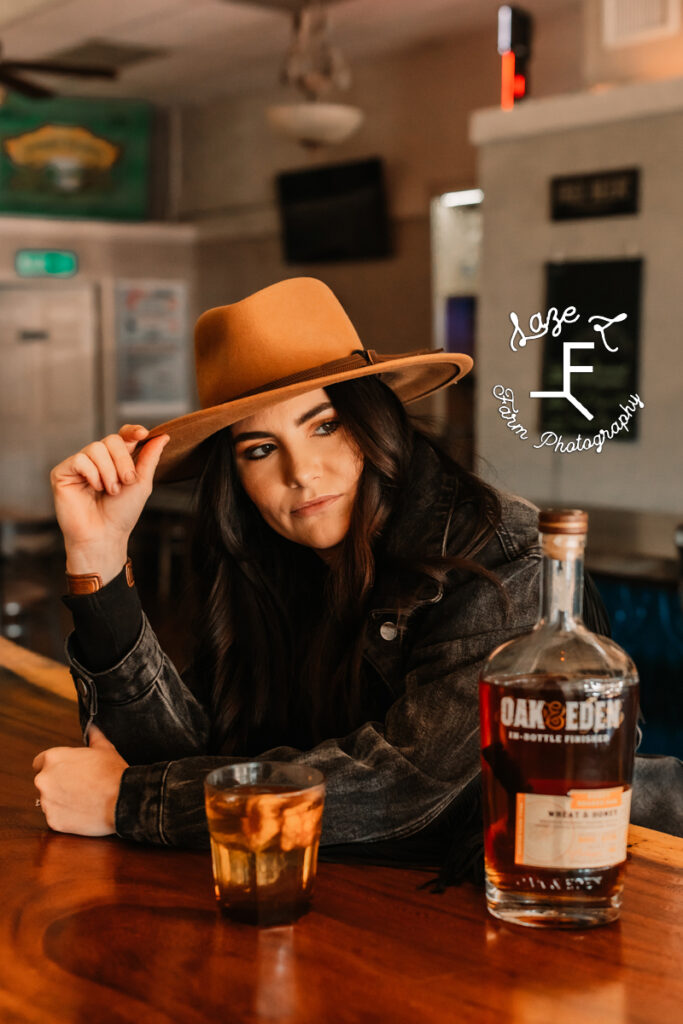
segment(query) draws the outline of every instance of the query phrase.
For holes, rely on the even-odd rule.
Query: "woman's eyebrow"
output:
[[[333,408],[332,403],[327,401],[317,405],[300,416],[295,421],[295,426],[300,426],[317,415],[324,410]],[[250,431],[246,432],[242,432],[232,438],[235,445],[238,441],[255,439],[263,437],[276,436],[271,433],[258,431]]]

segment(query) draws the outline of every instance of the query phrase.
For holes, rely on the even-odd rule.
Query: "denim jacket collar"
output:
[[[457,488],[457,477],[444,464],[436,450],[421,436],[416,435],[410,464],[409,482],[386,526],[382,544],[388,555],[403,555],[405,551],[419,553],[427,557],[445,554],[455,503]],[[424,579],[406,590],[404,585],[400,600],[401,607],[412,609],[418,605],[434,603],[442,598],[443,585]],[[397,613],[397,581],[379,573],[376,583],[371,617],[375,618],[385,613]]]

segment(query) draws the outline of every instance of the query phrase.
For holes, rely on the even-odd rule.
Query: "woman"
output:
[[[497,492],[453,462],[430,438],[412,425],[402,404],[447,385],[472,367],[467,355],[428,351],[395,357],[365,351],[339,302],[321,281],[305,278],[282,281],[232,305],[205,312],[196,329],[197,378],[201,409],[155,429],[128,426],[61,462],[51,473],[57,516],[64,535],[75,628],[66,643],[87,749],[58,748],[36,756],[36,782],[48,824],[57,830],[175,845],[207,846],[202,787],[205,772],[228,759],[289,760],[321,768],[328,783],[320,854],[331,859],[350,854],[444,865],[442,880],[454,879],[479,848],[477,675],[490,650],[533,624],[537,616],[540,552],[537,541],[537,509],[522,499]],[[195,652],[191,665],[180,675],[161,649],[136,596],[126,545],[155,479],[198,478],[192,560],[195,576]],[[588,627],[607,630],[591,585],[585,602]]]

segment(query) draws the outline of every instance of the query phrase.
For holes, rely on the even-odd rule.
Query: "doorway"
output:
[[[49,474],[54,465],[95,438],[98,430],[96,350],[97,331],[95,290],[92,285],[2,283],[0,287],[0,356],[2,360],[0,379],[0,436],[2,440],[0,463],[0,515],[3,521],[25,522],[54,516]]]
[[[475,359],[475,368],[455,386],[446,389],[434,397],[439,399],[438,417],[442,425],[442,434],[452,455],[466,468],[473,469],[476,454],[475,417],[477,304],[479,295],[482,234],[482,190],[469,189],[445,193],[432,199],[430,209],[434,346],[449,351],[466,353]]]

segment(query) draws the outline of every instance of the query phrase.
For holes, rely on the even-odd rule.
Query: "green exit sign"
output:
[[[78,261],[76,253],[66,250],[21,249],[15,253],[15,267],[17,274],[21,277],[70,277],[76,274],[78,267]]]

